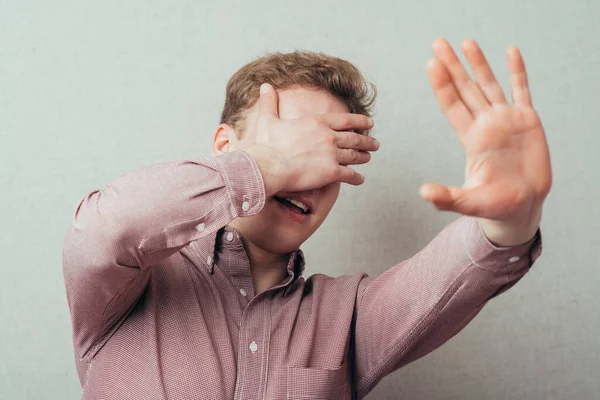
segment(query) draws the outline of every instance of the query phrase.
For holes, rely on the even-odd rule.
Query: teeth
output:
[[[297,206],[302,209],[303,209],[304,213],[308,211],[308,206],[301,202],[293,199],[285,198],[285,200]]]

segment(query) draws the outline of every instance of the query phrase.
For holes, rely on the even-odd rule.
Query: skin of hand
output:
[[[279,119],[278,96],[272,85],[264,83],[261,87],[258,103],[258,114],[246,133],[247,137],[252,140],[252,145],[245,150],[255,158],[263,176],[267,197],[280,191],[293,192],[309,191],[337,182],[343,182],[358,186],[364,182],[364,176],[347,166],[367,163],[370,159],[370,152],[378,150],[379,142],[372,137],[354,133],[354,129],[369,129],[373,127],[373,120],[365,115],[346,113],[329,113],[291,120]]]
[[[510,89],[512,97],[512,104],[508,102],[483,53],[474,40],[463,40],[461,47],[473,72],[473,81],[448,42],[440,38],[433,42],[434,58],[427,63],[427,74],[435,96],[443,113],[454,130],[466,154],[465,183],[460,187],[431,183],[423,184],[420,188],[420,196],[434,205],[436,209],[478,217],[485,236],[496,246],[512,246],[524,243],[533,238],[539,227],[543,203],[552,186],[552,171],[548,146],[540,117],[533,107],[524,61],[519,50],[510,46],[506,53],[510,75]]]

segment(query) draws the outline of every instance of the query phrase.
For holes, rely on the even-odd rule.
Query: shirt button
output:
[[[207,258],[207,263],[208,265],[212,265],[213,260],[212,256],[209,255]]]
[[[520,257],[516,256],[512,257],[509,260],[510,263],[514,263],[520,260]]]
[[[253,354],[254,353],[256,352],[258,348],[257,344],[253,341],[249,346],[249,347]]]
[[[199,232],[202,232],[205,228],[205,224],[203,223],[201,223],[197,225],[196,228]]]
[[[245,200],[242,204],[242,210],[244,211],[248,211],[250,207],[249,203],[246,201]]]
[[[240,292],[242,296],[246,296],[247,295],[247,291],[246,290],[242,288],[241,290],[240,288]]]
[[[232,241],[234,236],[233,232],[228,232],[226,237],[227,241],[231,242]]]

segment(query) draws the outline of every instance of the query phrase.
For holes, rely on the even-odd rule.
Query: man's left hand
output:
[[[552,185],[552,176],[549,152],[542,123],[532,104],[524,62],[518,48],[511,47],[507,51],[512,104],[508,103],[503,92],[481,50],[473,40],[465,40],[461,46],[472,69],[475,81],[471,78],[447,41],[443,39],[433,41],[434,58],[427,65],[428,77],[439,105],[456,134],[466,153],[465,182],[462,187],[446,186],[438,184],[423,184],[420,189],[421,196],[432,203],[437,209],[451,211],[480,218],[481,225],[487,238],[495,245],[510,246],[527,242],[535,235],[540,223],[543,203]]]

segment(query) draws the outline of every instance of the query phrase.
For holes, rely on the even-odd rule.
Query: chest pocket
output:
[[[345,363],[336,369],[328,369],[310,368],[287,366],[286,390],[286,399],[293,400],[337,400],[351,398],[346,395],[347,384],[346,367]]]

